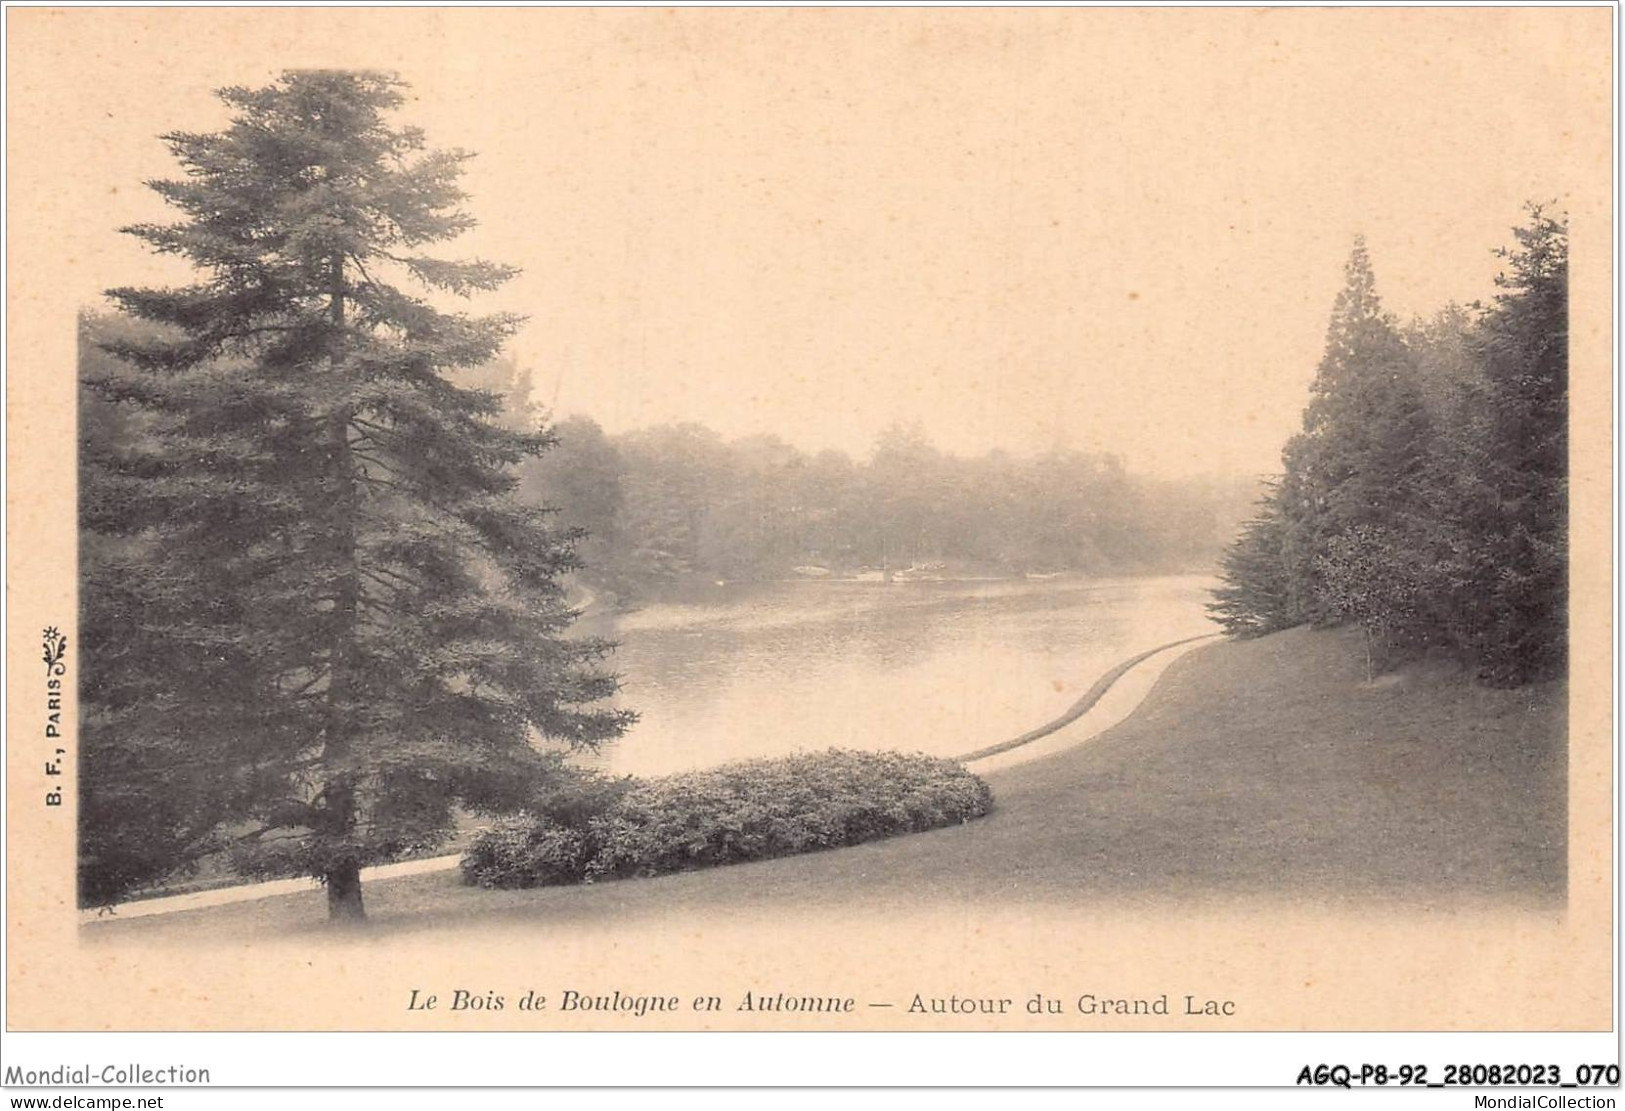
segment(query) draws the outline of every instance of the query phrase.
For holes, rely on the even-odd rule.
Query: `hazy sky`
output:
[[[1526,198],[1564,198],[1607,157],[1609,10],[809,10],[11,10],[11,128],[59,188],[40,217],[65,263],[57,292],[68,302],[92,303],[104,287],[185,278],[113,229],[166,214],[140,181],[174,169],[157,133],[223,124],[213,87],[266,82],[285,66],[366,66],[399,70],[416,97],[401,119],[427,128],[431,143],[479,152],[467,181],[481,226],[458,250],[520,265],[524,276],[479,305],[531,315],[513,351],[534,369],[540,400],[618,430],[661,421],[699,420],[730,436],[770,431],[804,447],[865,451],[888,422],[917,420],[950,451],[1029,450],[1056,442],[1119,453],[1133,468],[1165,474],[1273,468],[1302,406],[1353,234],[1366,233],[1382,294],[1401,316],[1489,294],[1495,258]],[[13,194],[13,232],[29,219]]]

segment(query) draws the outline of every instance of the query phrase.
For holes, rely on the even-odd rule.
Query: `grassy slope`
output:
[[[1088,744],[990,775],[998,809],[987,818],[965,826],[832,852],[663,878],[521,892],[492,892],[461,887],[453,873],[372,883],[366,895],[374,929],[445,928],[498,920],[514,925],[755,907],[850,901],[872,907],[933,902],[1204,901],[1256,896],[1322,902],[1547,902],[1564,898],[1566,857],[1566,689],[1560,682],[1506,692],[1479,688],[1446,664],[1425,664],[1367,685],[1357,639],[1346,632],[1317,633],[1297,629],[1256,641],[1203,647],[1175,664],[1132,718]],[[322,928],[322,898],[314,893],[90,928],[91,934],[149,939]]]

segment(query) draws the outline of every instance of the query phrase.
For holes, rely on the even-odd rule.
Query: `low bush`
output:
[[[477,835],[461,864],[465,882],[491,887],[528,887],[667,873],[832,848],[964,822],[988,813],[992,800],[987,784],[955,762],[927,756],[831,749],[824,752],[751,760],[644,781],[589,776],[541,801],[534,811],[503,819]]]
[[[582,831],[558,824],[547,817],[528,812],[504,818],[477,834],[462,859],[460,865],[465,882],[487,887],[525,887],[577,883],[585,877],[591,854]]]

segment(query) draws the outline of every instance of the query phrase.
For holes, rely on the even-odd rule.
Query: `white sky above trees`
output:
[[[1118,453],[1132,470],[1164,475],[1275,470],[1282,441],[1296,429],[1353,235],[1364,231],[1385,303],[1403,316],[1491,294],[1495,246],[1508,243],[1525,199],[1567,199],[1607,156],[1609,10],[841,10],[402,11],[304,8],[267,11],[121,9],[11,12],[13,127],[52,129],[41,171],[56,178],[66,302],[93,305],[105,286],[186,280],[186,271],[114,229],[167,216],[141,180],[174,173],[159,132],[215,129],[226,120],[212,88],[266,83],[284,66],[359,66],[399,70],[416,97],[400,119],[426,128],[430,144],[477,151],[466,182],[480,227],[445,250],[519,265],[525,274],[475,307],[531,315],[511,352],[533,370],[539,401],[619,430],[665,421],[698,420],[730,437],[771,431],[800,446],[865,453],[886,424],[917,419],[939,447],[959,453],[1067,446]]]

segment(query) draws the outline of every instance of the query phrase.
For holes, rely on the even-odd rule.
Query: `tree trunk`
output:
[[[323,753],[329,777],[325,793],[327,837],[352,843],[357,819],[356,773],[343,765],[352,757],[353,739],[352,683],[360,590],[354,518],[356,503],[349,434],[352,413],[343,405],[332,415],[330,431],[336,514],[338,579],[334,601],[333,639],[330,646],[327,732]],[[352,859],[329,868],[326,878],[330,921],[364,919],[359,863]],[[331,317],[336,328],[345,323],[343,255],[333,258]],[[337,354],[332,357],[333,370],[338,371]]]
[[[331,921],[356,921],[364,919],[365,915],[359,866],[352,862],[335,867],[326,876],[329,916]]]

